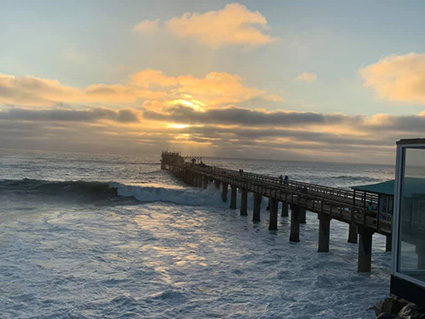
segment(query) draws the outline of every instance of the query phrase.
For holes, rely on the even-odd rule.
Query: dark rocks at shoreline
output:
[[[373,308],[374,308],[377,319],[425,319],[425,309],[396,296],[392,295],[392,296],[376,304]]]

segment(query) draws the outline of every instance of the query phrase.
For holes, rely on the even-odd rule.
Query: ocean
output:
[[[330,253],[317,253],[318,220],[316,214],[307,213],[307,224],[301,226],[299,243],[289,243],[289,218],[279,217],[279,231],[268,232],[268,216],[264,200],[260,223],[253,223],[251,203],[248,217],[239,215],[239,210],[230,210],[228,203],[221,202],[221,195],[212,184],[206,189],[188,187],[160,168],[160,154],[133,156],[35,151],[0,150],[0,318],[297,318],[374,318],[373,305],[389,295],[389,271],[391,255],[385,251],[385,238],[377,233],[373,238],[372,273],[357,274],[357,245],[347,243],[348,225],[334,220],[331,224]],[[276,176],[287,175],[292,179],[331,186],[347,187],[393,179],[395,170],[392,166],[238,159],[203,158],[207,164]]]

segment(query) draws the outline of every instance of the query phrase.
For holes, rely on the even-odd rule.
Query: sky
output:
[[[181,0],[123,1],[16,1],[0,0],[0,148],[90,152],[132,155],[155,154],[167,149],[190,155],[294,160],[394,164],[396,140],[425,136],[425,1],[304,1],[300,0],[238,1],[185,1]]]

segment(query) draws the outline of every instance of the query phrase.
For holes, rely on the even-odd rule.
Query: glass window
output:
[[[405,274],[420,280],[425,281],[425,149],[417,148],[406,148],[404,152],[404,167],[401,185],[400,229],[400,241],[399,250],[398,271]]]

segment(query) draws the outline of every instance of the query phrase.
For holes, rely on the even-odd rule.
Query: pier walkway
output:
[[[387,236],[386,250],[391,250],[391,218],[378,212],[379,208],[378,196],[372,193],[324,186],[290,180],[285,183],[281,178],[241,171],[236,171],[198,163],[194,160],[188,162],[178,153],[162,152],[161,168],[170,171],[187,184],[193,186],[206,188],[212,182],[222,193],[223,202],[228,202],[228,191],[230,187],[230,209],[236,209],[238,189],[241,197],[240,215],[247,215],[248,192],[253,193],[253,221],[260,222],[262,197],[269,198],[269,230],[277,232],[278,220],[278,203],[282,203],[281,216],[285,217],[291,215],[290,241],[299,242],[300,223],[306,223],[306,210],[318,214],[319,223],[318,252],[329,252],[330,220],[335,219],[349,224],[348,243],[358,243],[358,272],[370,272],[371,268],[372,236],[375,232]]]

